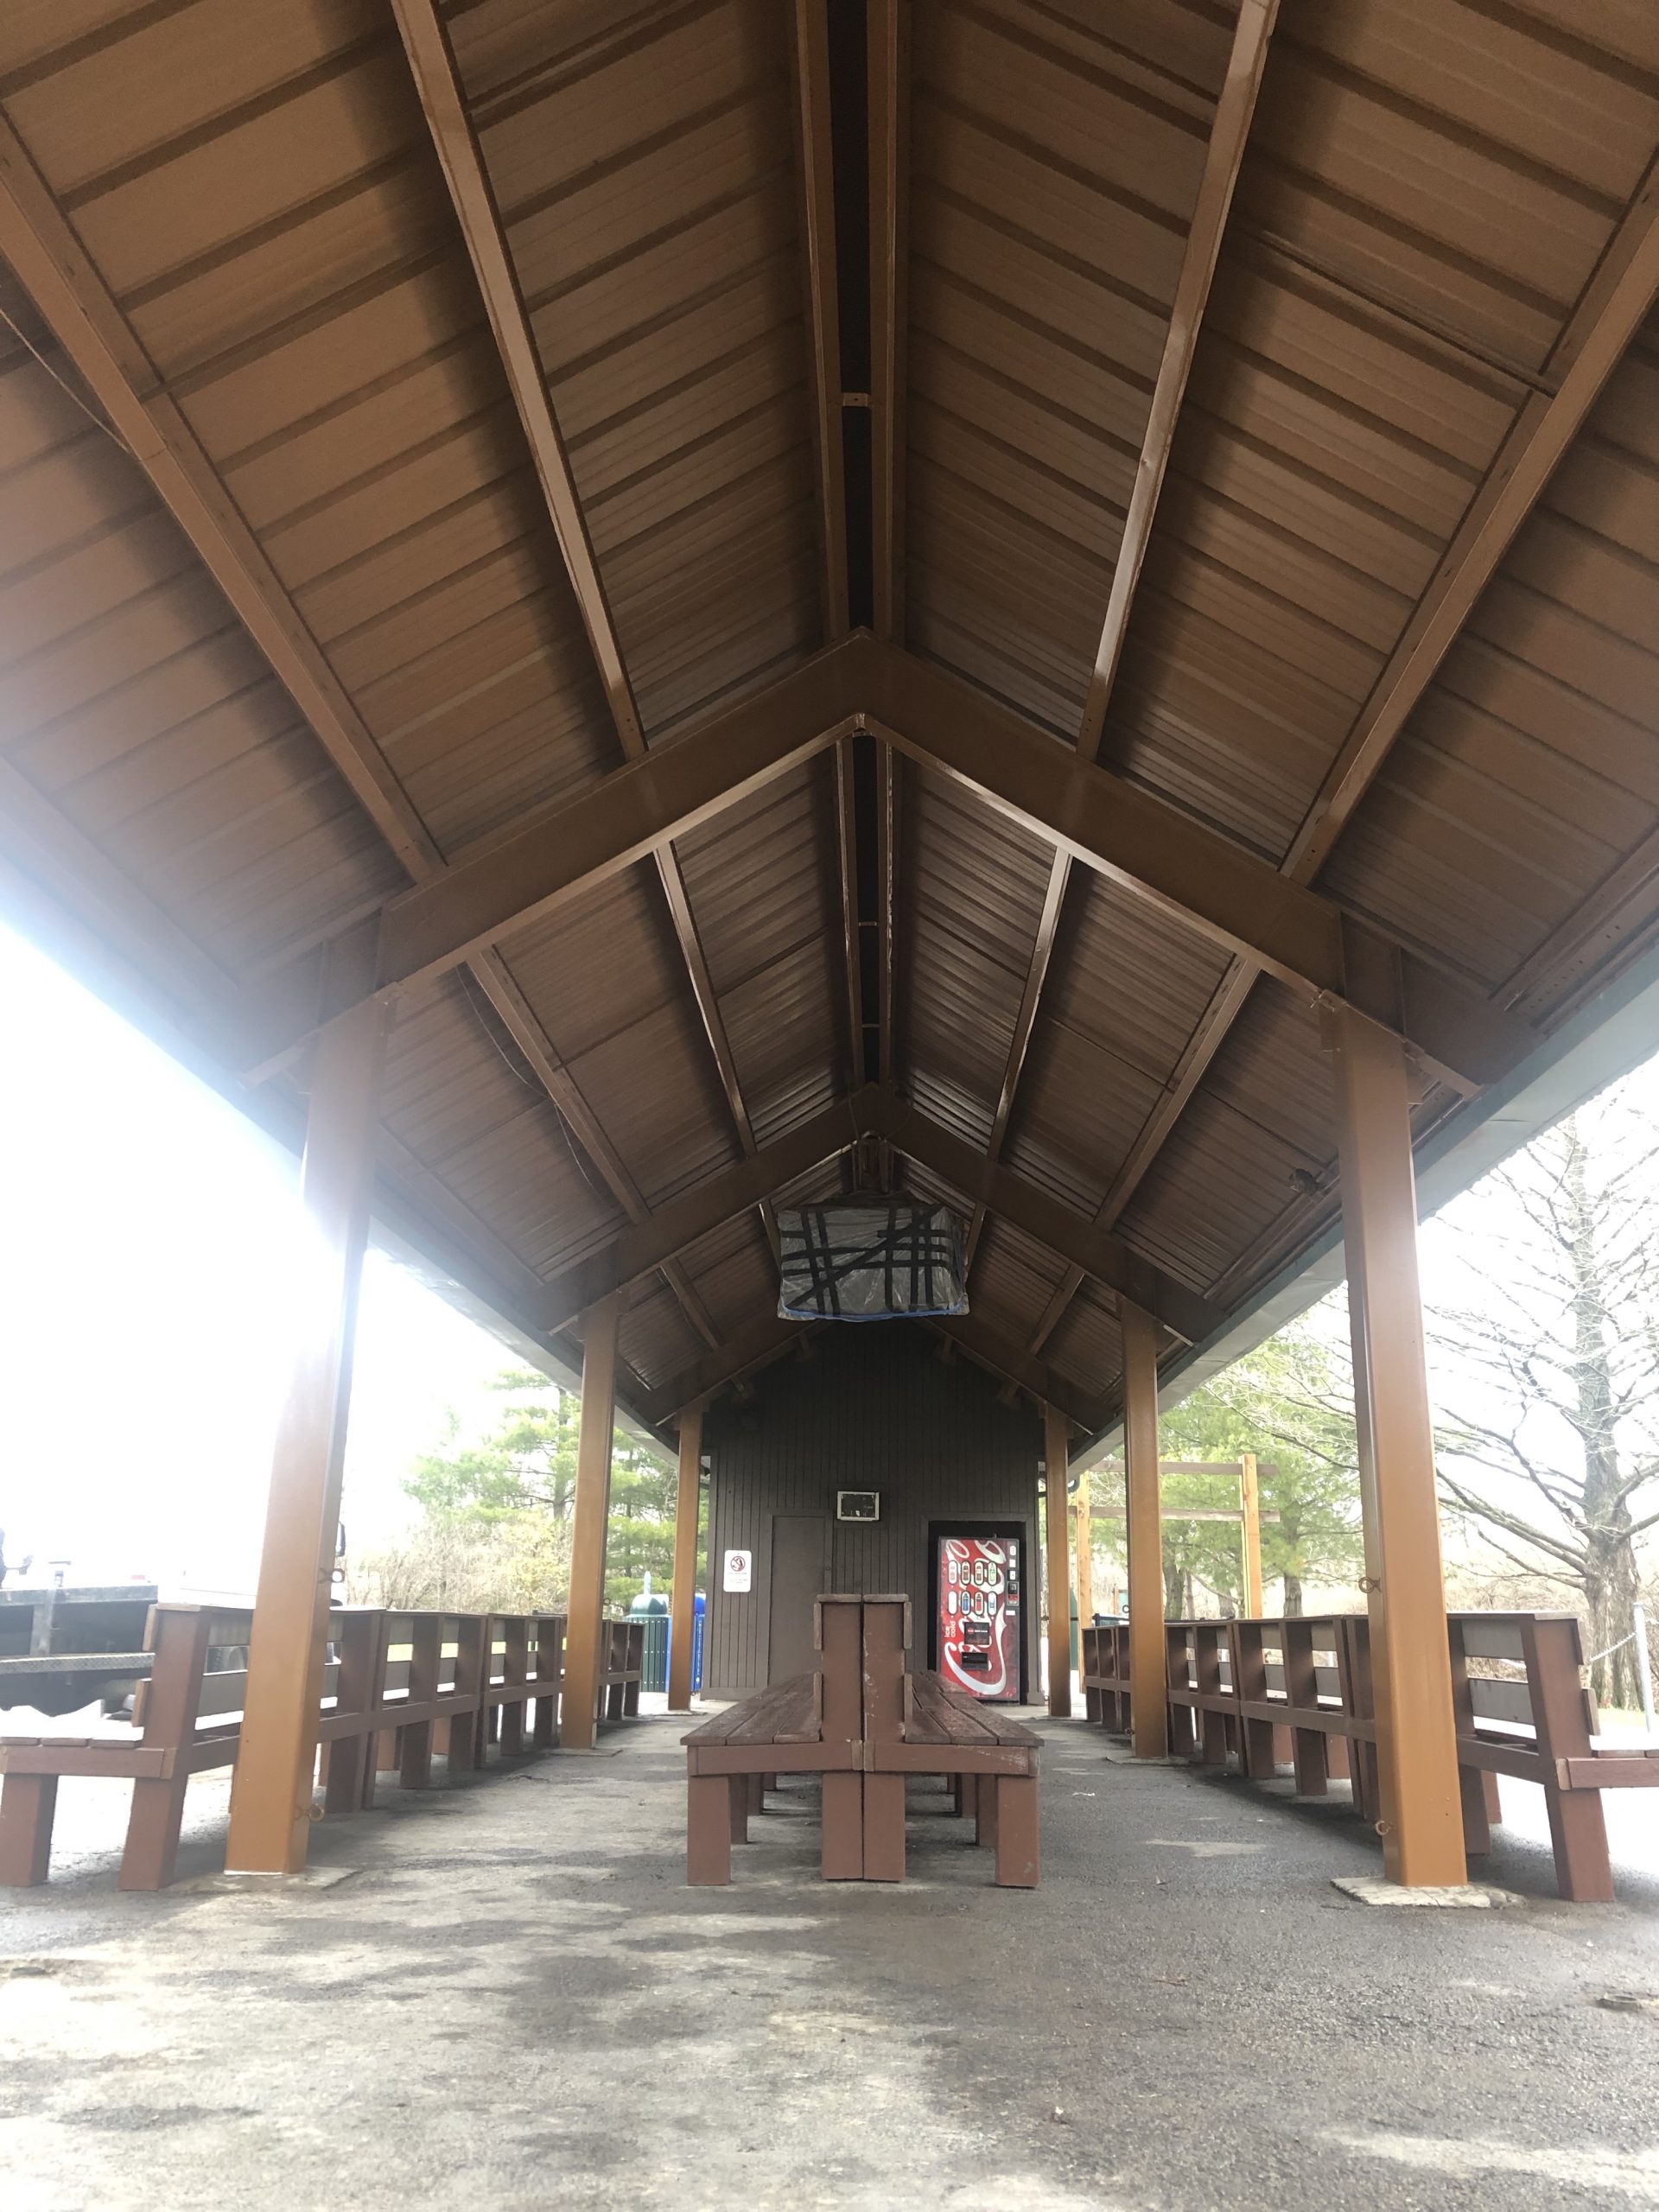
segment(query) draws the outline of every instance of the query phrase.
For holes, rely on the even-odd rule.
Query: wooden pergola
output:
[[[1340,1216],[1351,1292],[1389,1870],[1408,1883],[1464,1875],[1414,1242],[1414,1147],[1477,1114],[1649,948],[1659,918],[1656,628],[1659,18],[1611,0],[579,0],[558,8],[508,0],[64,0],[0,20],[0,495],[5,523],[0,863],[9,912],[304,1154],[303,1190],[329,1260],[280,1426],[232,1818],[231,1865],[281,1871],[303,1863],[359,1272],[372,1214],[583,1383],[565,1740],[593,1710],[611,1429],[619,1402],[681,1452],[676,1608],[690,1605],[702,1407],[801,1335],[775,1317],[774,1209],[870,1182],[953,1203],[970,1224],[972,1315],[945,1332],[1046,1412],[1047,1468],[1119,1421],[1125,1439],[1136,1680],[1161,1680],[1157,1415],[1160,1364],[1217,1336]],[[1050,1472],[1050,1568],[1065,1590],[1065,1490]],[[1137,1749],[1161,1750],[1162,1696],[1135,1697]]]

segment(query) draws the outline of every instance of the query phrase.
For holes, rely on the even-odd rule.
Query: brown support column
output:
[[[1120,1313],[1124,1364],[1123,1382],[1128,1592],[1131,1726],[1135,1757],[1164,1758],[1168,1751],[1157,1394],[1158,1325],[1142,1310],[1121,1301]]]
[[[563,1749],[592,1749],[594,1741],[596,1699],[603,1621],[603,1600],[620,1298],[613,1294],[584,1315],[582,1377],[569,1599],[568,1608],[560,1738]]]
[[[1395,1037],[1347,1008],[1326,1008],[1322,1020],[1336,1074],[1341,1182],[1357,1426],[1385,1872],[1405,1885],[1456,1885],[1466,1878],[1433,1443],[1419,1285],[1410,1116],[1414,1085],[1404,1048]]]
[[[1258,1471],[1255,1453],[1244,1452],[1241,1458],[1240,1479],[1245,1617],[1254,1618],[1262,1617],[1264,1604],[1261,1541]]]
[[[277,1429],[250,1647],[245,1713],[232,1791],[226,1866],[238,1872],[296,1873],[305,1866],[312,1806],[332,1570],[334,1563],[358,1295],[369,1220],[378,1086],[391,1010],[385,999],[364,1001],[322,1029],[316,1041],[301,1183],[317,1265]]]
[[[695,1614],[694,1601],[699,1519],[702,1404],[700,1401],[680,1415],[674,1553],[671,1598],[668,1705],[671,1711],[689,1711],[690,1705]]]
[[[1071,1578],[1069,1570],[1067,1476],[1070,1426],[1065,1415],[1052,1406],[1045,1404],[1046,1586],[1049,1613],[1047,1643],[1048,1662],[1048,1710],[1051,1715],[1065,1718],[1071,1714],[1070,1605]]]

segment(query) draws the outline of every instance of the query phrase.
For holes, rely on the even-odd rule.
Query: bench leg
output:
[[[726,1885],[731,1881],[731,1832],[730,1793],[726,1777],[694,1776],[688,1777],[687,1851],[687,1883],[690,1886]]]
[[[748,1777],[748,1800],[747,1809],[750,1814],[758,1815],[765,1811],[765,1796],[767,1778],[760,1773]]]
[[[173,1878],[185,1799],[186,1780],[140,1779],[133,1784],[133,1800],[118,1880],[122,1891],[154,1891],[167,1886]]]
[[[1600,1793],[1594,1789],[1564,1791],[1547,1787],[1547,1802],[1560,1896],[1574,1902],[1614,1902],[1614,1892]]]
[[[1103,1720],[1103,1705],[1101,1693],[1097,1688],[1084,1687],[1084,1715],[1087,1722],[1099,1726]]]
[[[429,1721],[406,1726],[403,1731],[403,1745],[399,1781],[404,1788],[416,1789],[429,1787],[431,1771],[433,1724]]]
[[[556,1696],[542,1696],[536,1700],[531,1744],[537,1750],[551,1749],[557,1742],[557,1700]]]
[[[976,1825],[976,1844],[981,1847],[995,1847],[998,1836],[998,1805],[996,1793],[996,1777],[982,1774],[971,1777],[975,1796]]]
[[[326,1747],[324,1796],[325,1815],[331,1818],[346,1817],[360,1811],[364,1805],[365,1758],[368,1739],[364,1736],[338,1738]]]
[[[864,1879],[899,1882],[905,1876],[906,1778],[903,1774],[873,1773],[865,1775],[863,1797],[864,1835]]]
[[[524,1701],[512,1701],[504,1704],[499,1709],[499,1738],[501,1753],[504,1758],[518,1757],[524,1751]]]
[[[823,1776],[821,1847],[821,1877],[826,1880],[859,1880],[864,1877],[863,1813],[863,1775],[855,1771],[832,1771]]]
[[[1476,1857],[1486,1854],[1491,1849],[1490,1826],[1486,1811],[1487,1797],[1484,1784],[1485,1777],[1481,1771],[1464,1765],[1459,1769],[1459,1787],[1465,1856]]]
[[[0,1887],[35,1886],[47,1881],[59,1777],[53,1775],[7,1774],[0,1783]]]
[[[997,1803],[995,1881],[999,1886],[1036,1887],[1039,1879],[1039,1784],[1035,1777],[1001,1776],[992,1781]]]
[[[968,1808],[967,1801],[967,1777],[960,1772],[950,1777],[955,1815],[958,1818],[963,1817]]]
[[[728,1804],[728,1837],[731,1843],[745,1844],[748,1841],[747,1822],[750,1808],[752,1777],[739,1774],[727,1777]]]
[[[1327,1789],[1325,1756],[1326,1738],[1321,1731],[1300,1729],[1292,1732],[1292,1760],[1296,1793],[1300,1796],[1325,1796]]]

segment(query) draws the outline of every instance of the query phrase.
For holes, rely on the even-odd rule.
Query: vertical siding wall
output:
[[[891,1322],[823,1330],[809,1362],[790,1357],[758,1376],[751,1400],[722,1402],[709,1413],[703,1444],[710,1457],[708,1639],[704,1680],[710,1694],[750,1690],[767,1682],[772,1516],[822,1511],[830,1519],[832,1587],[839,1591],[907,1591],[914,1602],[918,1649],[925,1664],[928,1592],[927,1532],[932,1520],[993,1520],[1025,1528],[1027,1678],[1033,1694],[1039,1678],[1037,1465],[1042,1451],[1041,1424],[1029,1405],[1004,1405],[993,1382],[964,1360],[940,1361],[937,1339],[913,1325]],[[836,1492],[840,1489],[878,1489],[882,1516],[875,1524],[835,1522]],[[755,1561],[750,1593],[726,1595],[720,1589],[725,1550],[750,1549]]]

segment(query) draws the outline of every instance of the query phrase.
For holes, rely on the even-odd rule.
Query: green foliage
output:
[[[533,1586],[536,1604],[563,1605],[569,1596],[569,1524],[574,1513],[581,1402],[532,1370],[504,1370],[493,1385],[509,1400],[494,1433],[480,1442],[461,1443],[458,1418],[450,1413],[438,1448],[418,1458],[404,1487],[423,1509],[427,1539],[421,1554],[467,1560],[466,1570],[451,1564],[449,1579],[465,1579],[469,1587],[501,1586],[501,1595],[478,1600],[512,1610]],[[675,1471],[618,1430],[613,1436],[605,1593],[607,1605],[625,1611],[650,1572],[654,1590],[666,1592],[672,1563]]]
[[[1357,1447],[1346,1358],[1338,1344],[1306,1322],[1291,1325],[1205,1385],[1160,1421],[1162,1458],[1236,1463],[1246,1451],[1256,1453],[1260,1467],[1263,1578],[1271,1612],[1273,1582],[1282,1583],[1286,1612],[1300,1612],[1306,1583],[1346,1583],[1357,1578],[1363,1554],[1359,1524]],[[1203,1592],[1211,1592],[1223,1611],[1236,1611],[1243,1602],[1242,1544],[1236,1523],[1170,1520],[1163,1528],[1166,1605],[1175,1618],[1204,1609]],[[1217,1509],[1237,1505],[1237,1482],[1218,1473],[1166,1475],[1162,1490],[1165,1504]],[[1122,1481],[1102,1470],[1093,1479],[1101,1504],[1118,1503]]]

